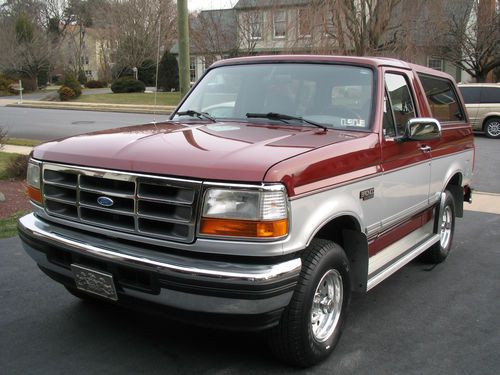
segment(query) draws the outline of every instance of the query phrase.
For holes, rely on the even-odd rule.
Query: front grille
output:
[[[50,215],[98,227],[146,236],[188,243],[194,241],[198,202],[200,195],[201,183],[193,181],[87,168],[77,168],[57,164],[43,163],[43,195],[46,212]]]

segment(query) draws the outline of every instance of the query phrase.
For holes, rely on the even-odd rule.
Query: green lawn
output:
[[[124,104],[147,105],[154,105],[154,93],[109,93],[107,94],[95,94],[83,95],[74,101],[79,102],[94,103],[117,104]],[[175,106],[180,102],[181,97],[179,92],[161,92],[157,94],[157,105],[164,105]]]
[[[22,211],[20,211],[4,219],[0,219],[0,238],[8,238],[17,235],[17,222],[20,217],[26,214],[26,212]]]
[[[6,238],[11,237],[17,234],[17,220],[27,212],[19,211],[19,212],[8,217],[0,220],[0,238]],[[0,180],[3,180],[7,178],[5,171],[5,169],[10,159],[16,157],[16,154],[0,152]]]
[[[10,153],[0,152],[0,180],[3,180],[7,179],[6,168],[9,162],[12,158],[16,157],[17,154]]]
[[[10,145],[23,146],[33,147],[38,145],[42,143],[42,141],[28,139],[18,138],[9,138],[8,140],[7,138],[6,144]]]

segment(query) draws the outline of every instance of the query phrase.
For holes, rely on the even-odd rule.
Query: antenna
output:
[[[156,127],[156,118],[157,112],[156,114],[157,106],[157,100],[158,84],[159,62],[160,51],[161,29],[161,16],[160,16],[158,24],[158,33],[157,48],[156,69],[155,85],[154,100],[153,122],[153,123]]]

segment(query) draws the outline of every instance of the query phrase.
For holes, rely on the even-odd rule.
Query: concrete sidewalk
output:
[[[31,147],[23,146],[11,145],[5,144],[0,150],[1,152],[12,153],[27,155],[29,155],[31,152],[33,148]]]
[[[38,101],[27,100],[20,103],[16,100],[5,99],[0,101],[0,106],[30,108],[53,109],[76,110],[111,112],[138,113],[168,115],[175,109],[175,106],[151,105],[110,104],[98,103],[66,102]]]
[[[485,192],[481,192],[473,191],[471,204],[464,203],[464,210],[471,211],[487,213],[496,214],[500,214],[500,194],[497,194]]]

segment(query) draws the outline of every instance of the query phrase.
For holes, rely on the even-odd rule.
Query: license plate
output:
[[[116,301],[118,300],[117,294],[113,279],[113,275],[104,272],[91,269],[74,264],[71,264],[71,268],[73,273],[77,289]]]

